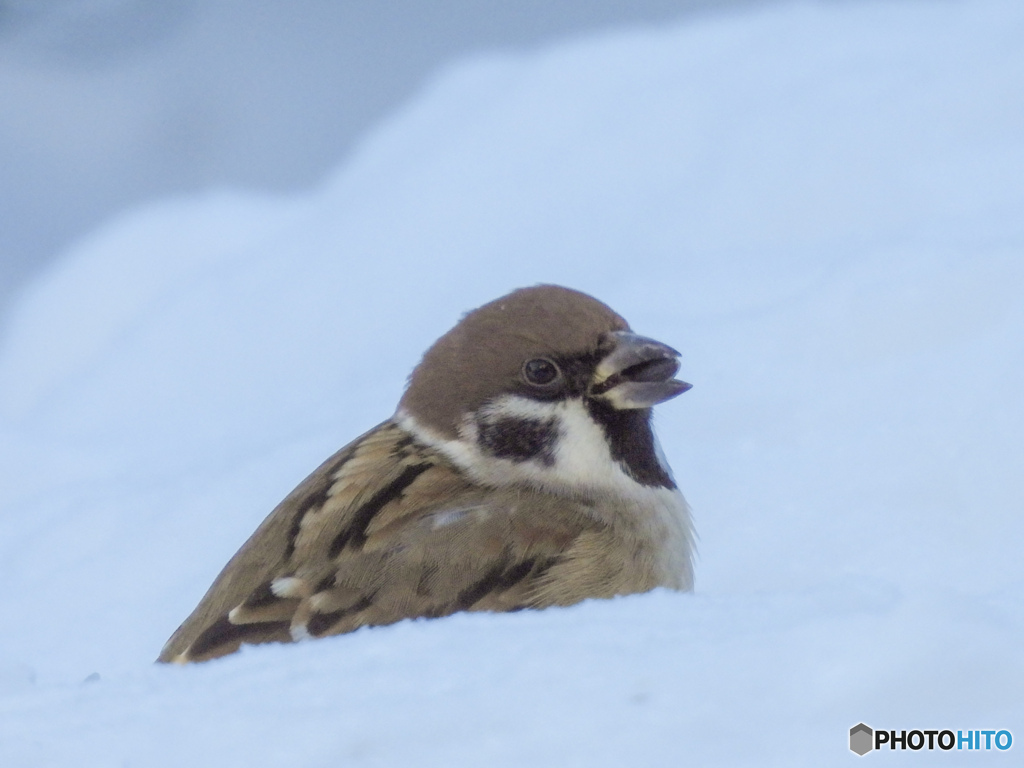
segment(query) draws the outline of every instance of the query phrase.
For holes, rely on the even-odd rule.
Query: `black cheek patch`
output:
[[[478,443],[483,451],[492,456],[518,462],[538,460],[546,466],[552,466],[555,460],[554,447],[558,437],[558,426],[555,418],[539,419],[504,416],[495,418],[483,418],[478,420]]]

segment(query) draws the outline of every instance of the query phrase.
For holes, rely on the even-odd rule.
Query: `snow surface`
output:
[[[369,138],[323,189],[281,200],[224,191],[155,205],[118,218],[71,250],[24,294],[0,347],[0,552],[5,588],[0,594],[0,766],[672,765],[822,766],[847,764],[847,730],[860,720],[879,728],[1009,729],[1024,739],[1024,397],[1024,6],[1015,0],[788,6],[663,29],[615,33],[520,56],[479,58],[452,68]],[[660,592],[554,610],[409,622],[296,646],[264,646],[187,669],[152,665],[161,645],[260,519],[324,456],[391,413],[407,374],[425,348],[466,310],[522,284],[563,282],[603,298],[642,332],[680,347],[692,392],[657,409],[659,436],[694,510],[701,542],[695,595]],[[913,753],[941,763],[1011,765],[1021,745],[1006,753]],[[908,760],[912,753],[885,753],[863,760]]]

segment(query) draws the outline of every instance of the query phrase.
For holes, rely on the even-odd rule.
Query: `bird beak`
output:
[[[678,371],[680,353],[665,344],[625,331],[607,333],[605,343],[611,345],[611,349],[597,366],[589,392],[591,397],[604,400],[617,409],[632,409],[647,408],[670,399],[690,389],[693,385],[673,378]]]

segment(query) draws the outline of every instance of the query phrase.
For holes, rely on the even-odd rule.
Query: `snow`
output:
[[[836,765],[848,759],[847,729],[861,721],[880,729],[1009,729],[1020,739],[1024,682],[1024,472],[1024,216],[1024,7],[1010,0],[940,3],[790,4],[658,29],[624,30],[523,55],[482,57],[453,66],[369,137],[322,188],[278,200],[229,190],[160,203],[123,215],[78,244],[22,295],[0,346],[0,548],[6,588],[0,594],[0,764],[5,766],[552,765]],[[260,519],[329,453],[391,413],[417,356],[465,311],[515,287],[558,282],[593,293],[628,318],[635,329],[681,349],[691,392],[657,409],[658,435],[695,513],[700,548],[694,595],[659,592],[562,609],[408,622],[300,645],[251,647],[232,657],[183,669],[152,665],[159,648]],[[943,753],[944,763],[1009,762],[1013,753]]]

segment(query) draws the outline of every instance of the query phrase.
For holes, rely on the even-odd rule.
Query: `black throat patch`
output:
[[[651,425],[651,409],[617,409],[599,400],[584,398],[588,412],[602,428],[608,441],[612,458],[619,462],[629,476],[642,485],[672,489],[676,488],[674,481],[657,457],[655,446],[655,439]]]
[[[483,451],[492,456],[518,462],[537,460],[546,466],[551,466],[555,463],[554,448],[559,436],[558,422],[556,418],[539,419],[515,416],[490,416],[484,415],[477,418],[478,437],[477,441]]]

